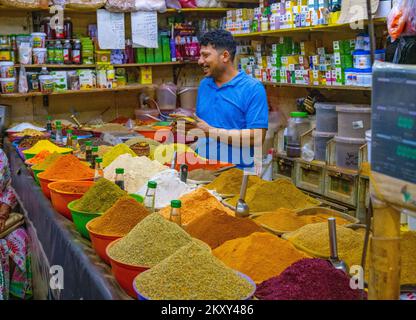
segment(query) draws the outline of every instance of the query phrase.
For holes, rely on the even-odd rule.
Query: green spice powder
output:
[[[120,197],[127,195],[127,193],[121,189],[114,183],[104,178],[101,178],[74,204],[73,208],[78,211],[91,212],[97,213],[104,212],[110,208]]]
[[[140,293],[153,300],[233,300],[243,299],[247,297],[254,288],[249,282],[238,275],[235,270],[228,267],[215,257],[208,251],[196,244],[192,243],[183,247],[175,253],[154,267],[140,274],[136,279],[136,286]]]
[[[139,266],[152,267],[175,252],[183,246],[193,241],[192,237],[176,224],[169,221],[164,218],[158,213],[153,213],[145,218],[132,229],[129,233],[113,246],[109,250],[109,256],[114,259],[124,263]]]

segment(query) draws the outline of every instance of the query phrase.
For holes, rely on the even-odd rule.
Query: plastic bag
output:
[[[30,43],[26,42],[22,42],[19,47],[19,60],[20,64],[32,64],[32,48]]]
[[[195,8],[197,7],[196,2],[196,0],[179,0],[180,4],[181,4],[182,8]]]
[[[105,7],[108,11],[115,12],[130,12],[135,11],[135,0],[107,0]]]
[[[196,0],[195,2],[197,7],[202,8],[206,8],[210,7],[210,5],[212,1],[213,0]]]
[[[177,0],[168,0],[164,1],[166,2],[166,7],[172,9],[180,9],[182,8],[180,2]]]
[[[106,0],[67,0],[67,8],[75,9],[80,10],[85,10],[96,9],[100,8],[104,6],[106,2]]]
[[[387,20],[388,31],[393,41],[399,37],[403,35],[409,36],[412,35],[416,35],[416,0],[402,0],[396,2],[389,14]]]
[[[165,0],[135,0],[135,11],[154,11],[165,12],[166,10],[166,5]]]
[[[19,72],[19,76],[18,91],[20,93],[27,93],[28,91],[28,87],[27,74],[24,66],[22,65]]]

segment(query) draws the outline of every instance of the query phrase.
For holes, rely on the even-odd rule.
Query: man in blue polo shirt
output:
[[[268,124],[268,109],[266,93],[262,83],[242,72],[238,72],[234,66],[234,58],[236,51],[236,44],[230,32],[223,30],[215,30],[205,34],[200,38],[201,49],[198,63],[202,67],[206,78],[201,81],[197,99],[196,114],[199,119],[197,127],[206,133],[206,138],[199,139],[197,143],[197,153],[204,157],[234,164],[240,168],[253,167],[255,158],[260,160],[262,154],[261,150]]]

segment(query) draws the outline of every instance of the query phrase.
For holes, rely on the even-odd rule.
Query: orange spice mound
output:
[[[198,189],[179,198],[182,202],[181,213],[181,220],[183,225],[185,225],[192,221],[193,219],[197,218],[206,213],[217,209],[230,215],[234,217],[234,212],[225,206],[214,196],[205,188],[198,188]],[[170,206],[168,206],[159,211],[166,219],[169,219],[171,210]]]
[[[46,159],[46,157],[50,155],[52,153],[47,150],[43,150],[37,154],[32,158],[26,161],[27,164],[37,164],[41,162]]]
[[[69,154],[61,157],[57,160],[49,167],[42,173],[42,178],[46,179],[59,180],[72,180],[94,178],[94,170],[89,168],[81,162],[78,158],[73,155]]]

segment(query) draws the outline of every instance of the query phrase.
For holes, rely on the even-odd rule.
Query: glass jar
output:
[[[298,157],[301,155],[300,142],[300,136],[310,129],[310,121],[306,112],[292,112],[289,119],[288,123],[287,132],[287,155],[290,157]]]

